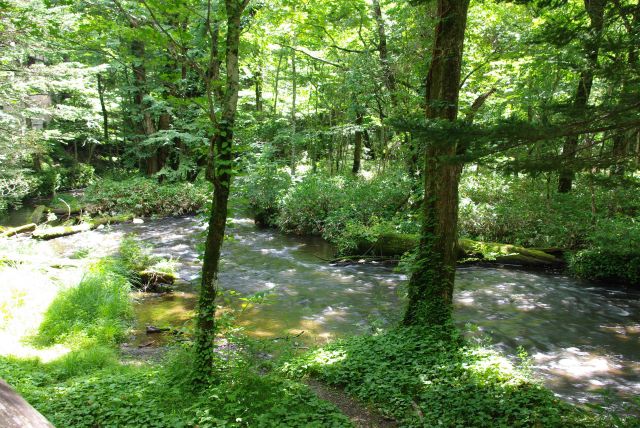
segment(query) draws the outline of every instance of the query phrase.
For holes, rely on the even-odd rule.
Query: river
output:
[[[458,269],[455,298],[455,320],[471,337],[489,339],[494,347],[513,357],[521,346],[531,355],[533,369],[556,394],[575,403],[598,400],[598,389],[606,388],[623,397],[637,396],[640,392],[640,296],[617,287],[597,286],[563,276],[500,268],[464,267]],[[256,228],[250,219],[235,219],[228,233],[231,239],[225,242],[220,280],[222,287],[244,295],[266,293],[266,302],[246,309],[237,320],[252,336],[268,338],[305,333],[299,338],[309,343],[323,343],[334,338],[367,332],[396,323],[403,309],[402,290],[407,278],[388,266],[369,264],[334,266],[325,261],[331,254],[331,247],[320,238],[292,236]],[[162,295],[137,295],[138,332],[143,332],[146,325],[177,327],[190,321],[195,304],[199,266],[196,244],[202,240],[203,224],[193,216],[149,221],[143,224],[126,224],[62,238],[39,244],[61,257],[68,256],[79,249],[88,248],[97,255],[113,253],[123,235],[130,232],[154,246],[154,253],[176,259],[181,279],[173,293]],[[151,339],[139,333],[132,340],[135,346]]]

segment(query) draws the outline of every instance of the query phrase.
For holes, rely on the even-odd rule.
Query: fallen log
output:
[[[68,217],[82,213],[83,209],[80,207],[76,207],[68,209],[64,208],[53,207],[49,207],[48,210],[49,211],[57,215],[63,215]]]
[[[35,230],[37,226],[35,223],[30,223],[28,224],[12,228],[10,228],[6,230],[0,234],[0,237],[10,237],[19,234],[24,233],[31,232]]]
[[[550,267],[559,266],[564,263],[562,259],[538,249],[532,249],[514,245],[498,243],[484,242],[467,239],[458,239],[458,257],[462,262],[471,260],[476,261],[493,262],[531,267]],[[374,242],[361,242],[356,249],[359,254],[380,257],[397,257],[416,248],[419,242],[419,236],[412,234],[389,233],[378,236]]]
[[[132,219],[132,215],[119,215],[121,216],[104,217],[96,218],[84,223],[72,226],[60,226],[40,229],[33,232],[32,237],[36,239],[44,240],[48,240],[83,232],[89,231],[97,228],[102,225],[122,223]]]
[[[0,425],[4,428],[53,428],[55,427],[23,398],[19,395],[4,381],[0,379]]]

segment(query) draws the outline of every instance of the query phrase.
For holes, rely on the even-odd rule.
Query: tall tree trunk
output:
[[[296,50],[291,48],[292,56],[291,60],[292,68],[292,98],[291,121],[292,130],[291,147],[291,162],[290,166],[291,170],[291,175],[295,175],[296,167],[296,112],[297,90],[297,81],[296,58]],[[295,47],[296,42],[296,38],[294,35],[294,41],[292,45]]]
[[[352,169],[352,173],[356,176],[359,172],[361,167],[361,163],[363,143],[363,132],[361,128],[363,124],[363,115],[359,110],[356,114],[356,120],[355,122],[358,128],[355,132],[354,140],[354,159]]]
[[[279,54],[278,64],[276,69],[276,73],[274,85],[274,93],[273,114],[275,115],[277,114],[278,94],[279,81],[282,62],[284,56],[284,52],[282,50]]]
[[[585,48],[587,63],[586,68],[581,71],[575,98],[573,103],[576,113],[580,115],[585,115],[593,83],[594,71],[597,66],[598,62],[599,49],[601,36],[604,23],[604,11],[607,0],[584,0],[585,7],[590,19],[589,35],[585,44]],[[559,174],[558,189],[558,193],[567,193],[571,191],[575,174],[571,167],[571,163],[575,160],[578,146],[578,135],[567,137],[564,143],[562,152],[563,166]]]
[[[262,70],[259,66],[254,73],[255,100],[255,109],[258,113],[263,111],[262,92],[262,86],[263,82],[262,75]]]
[[[145,61],[145,46],[143,42],[139,40],[133,40],[131,43],[131,51],[136,60],[132,65],[134,77],[134,103],[142,119],[137,125],[138,133],[142,138],[153,134],[156,132],[154,120],[149,110],[148,101],[145,99],[148,94]],[[158,172],[158,155],[155,151],[144,159],[144,167],[146,175],[152,175]]]
[[[387,40],[384,20],[379,0],[372,0],[373,13],[377,24],[378,42],[378,51],[383,75],[384,83],[389,93],[393,108],[397,105],[396,86],[396,79],[389,62],[388,53]]]
[[[407,325],[444,325],[450,321],[452,312],[452,300],[455,277],[458,206],[458,186],[462,167],[462,163],[454,163],[451,158],[455,156],[459,149],[455,143],[448,144],[428,142],[424,157],[424,178],[425,196],[423,204],[423,222],[417,260],[408,285],[408,303],[403,322]],[[438,20],[435,31],[433,54],[426,82],[425,116],[429,119],[444,119],[455,122],[457,115],[463,46],[469,0],[438,0],[437,16]]]
[[[636,131],[632,130],[619,133],[613,139],[612,157],[614,162],[610,172],[612,176],[624,177],[625,171],[625,163],[630,149],[633,145]],[[630,69],[634,69],[638,64],[638,36],[640,33],[640,0],[639,0],[631,12],[631,20],[624,18],[625,25],[630,39],[630,43],[628,51],[627,60]],[[631,92],[629,86],[629,76],[625,74],[623,79],[621,92],[623,96]],[[613,0],[621,13],[624,13],[618,0]]]
[[[377,160],[376,159],[376,153],[374,145],[372,143],[370,135],[368,131],[364,129],[363,133],[364,145],[364,147],[368,149],[369,153],[369,159],[373,161]]]
[[[108,112],[106,108],[104,97],[105,88],[102,82],[102,78],[100,72],[97,75],[97,81],[99,98],[103,120],[103,126],[104,144],[109,144],[109,125]]]
[[[225,0],[227,17],[226,54],[226,89],[224,94],[221,117],[217,124],[216,131],[210,142],[210,176],[214,189],[214,198],[205,245],[197,318],[195,344],[196,360],[196,371],[201,382],[205,383],[212,374],[214,346],[216,327],[215,319],[219,264],[226,226],[228,203],[231,186],[232,171],[234,166],[233,145],[233,135],[238,101],[239,81],[239,46],[241,31],[241,16],[249,1]],[[217,122],[214,111],[210,111],[210,116],[213,122]]]

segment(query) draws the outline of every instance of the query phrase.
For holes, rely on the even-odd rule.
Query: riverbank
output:
[[[71,286],[54,295],[42,313],[43,322],[37,327],[36,345],[29,356],[4,355],[0,357],[0,376],[6,379],[37,409],[58,426],[87,427],[106,424],[121,426],[289,426],[351,426],[352,422],[331,404],[317,397],[298,377],[308,372],[326,375],[319,378],[330,384],[345,386],[347,391],[390,418],[398,420],[400,426],[427,426],[437,419],[476,426],[493,426],[494,421],[503,418],[523,426],[535,426],[544,420],[546,426],[596,426],[598,419],[563,403],[509,361],[482,347],[468,345],[454,330],[445,334],[433,332],[417,340],[410,331],[397,330],[382,335],[355,337],[297,357],[295,341],[282,338],[279,342],[252,339],[223,324],[217,351],[215,383],[203,390],[193,389],[189,381],[191,361],[188,346],[169,346],[164,355],[151,359],[119,356],[116,347],[122,326],[131,321],[131,308],[123,298],[114,306],[113,292],[95,294],[100,289],[116,287],[118,295],[129,286],[107,258],[97,264],[90,264],[90,277],[85,275],[77,287]],[[494,388],[484,401],[475,400],[474,413],[457,406],[462,395],[435,396],[404,397],[402,383],[409,379],[431,385],[428,379],[406,371],[407,367],[438,374],[439,382],[462,384],[469,399],[487,388]],[[380,399],[356,392],[349,385],[358,383],[365,391],[375,391],[387,403],[393,403],[393,412]],[[93,306],[97,312],[93,316],[82,311],[67,311],[78,305],[85,309]],[[62,348],[59,354],[41,358],[52,346]],[[443,371],[441,362],[447,360],[453,369]],[[447,412],[439,414],[433,410],[434,402]],[[34,320],[33,306],[22,307]],[[452,362],[446,349],[460,356]],[[370,376],[361,364],[380,376]],[[423,412],[426,398],[431,412]],[[401,358],[410,358],[413,364],[405,364]],[[417,346],[423,354],[416,353],[410,346]],[[378,346],[366,345],[373,340]],[[111,299],[100,301],[100,295]],[[398,384],[399,390],[388,389]],[[86,300],[91,295],[91,306]]]
[[[390,268],[374,264],[363,265],[333,266],[321,261],[331,252],[326,242],[318,238],[303,238],[255,228],[250,219],[236,219],[228,232],[232,238],[225,245],[220,282],[235,294],[227,297],[237,302],[235,320],[230,326],[235,335],[245,337],[242,346],[252,350],[246,358],[260,356],[255,362],[257,372],[276,369],[279,363],[264,360],[264,355],[297,354],[335,340],[384,330],[393,325],[402,308],[402,297],[398,294],[406,277]],[[470,341],[490,339],[506,355],[516,355],[520,345],[531,352],[535,377],[542,380],[565,398],[577,402],[598,402],[599,394],[592,389],[605,385],[624,395],[626,390],[633,395],[634,379],[638,379],[636,350],[632,345],[640,333],[634,326],[640,323],[635,317],[640,309],[632,306],[638,300],[604,289],[594,289],[565,277],[520,271],[468,267],[459,270],[456,298],[456,318],[463,331],[468,323],[476,325],[474,331],[466,333]],[[133,233],[142,241],[153,241],[155,256],[175,258],[181,279],[170,294],[136,296],[140,301],[134,306],[138,333],[126,341],[128,349],[121,355],[126,366],[146,364],[147,356],[155,364],[165,364],[153,347],[187,339],[196,298],[199,261],[195,248],[204,225],[198,219],[186,217],[147,221],[143,224],[125,224],[42,242],[13,238],[10,245],[27,245],[25,253],[40,253],[44,260],[55,255],[58,266],[63,259],[75,264],[85,261],[71,258],[87,253],[93,256],[112,254],[125,234]],[[146,324],[186,332],[177,336],[167,333],[146,335]],[[240,300],[257,294],[258,299]]]
[[[185,376],[190,377],[190,354],[175,342],[151,359],[145,354],[132,355],[120,352],[120,344],[129,338],[131,327],[135,325],[133,301],[129,293],[137,285],[131,282],[137,271],[130,268],[140,262],[126,239],[117,253],[98,259],[85,252],[79,253],[67,263],[47,263],[47,257],[0,265],[3,299],[0,334],[3,345],[0,355],[0,377],[6,380],[36,408],[57,426],[92,427],[97,425],[178,427],[183,426],[275,426],[282,422],[290,426],[349,426],[349,420],[331,405],[315,397],[306,386],[280,376],[259,374],[254,355],[257,349],[252,342],[236,340],[219,346],[217,366],[220,370],[215,382],[203,390],[194,390]],[[24,252],[33,250],[34,241],[22,241]],[[44,248],[43,243],[35,243],[41,252]]]

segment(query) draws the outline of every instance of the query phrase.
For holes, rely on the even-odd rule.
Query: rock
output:
[[[47,209],[47,207],[43,205],[38,205],[34,210],[31,215],[30,218],[31,222],[37,224],[41,222],[44,216],[44,214]]]
[[[170,331],[172,329],[168,328],[160,328],[150,325],[149,324],[146,328],[146,333],[149,334],[157,334]]]
[[[144,290],[148,290],[153,291],[161,289],[163,285],[170,285],[174,283],[176,279],[176,275],[173,273],[156,271],[152,269],[148,269],[138,273],[140,280],[140,287]]]
[[[144,222],[144,220],[140,218],[134,218],[133,220],[133,224],[143,224]]]

